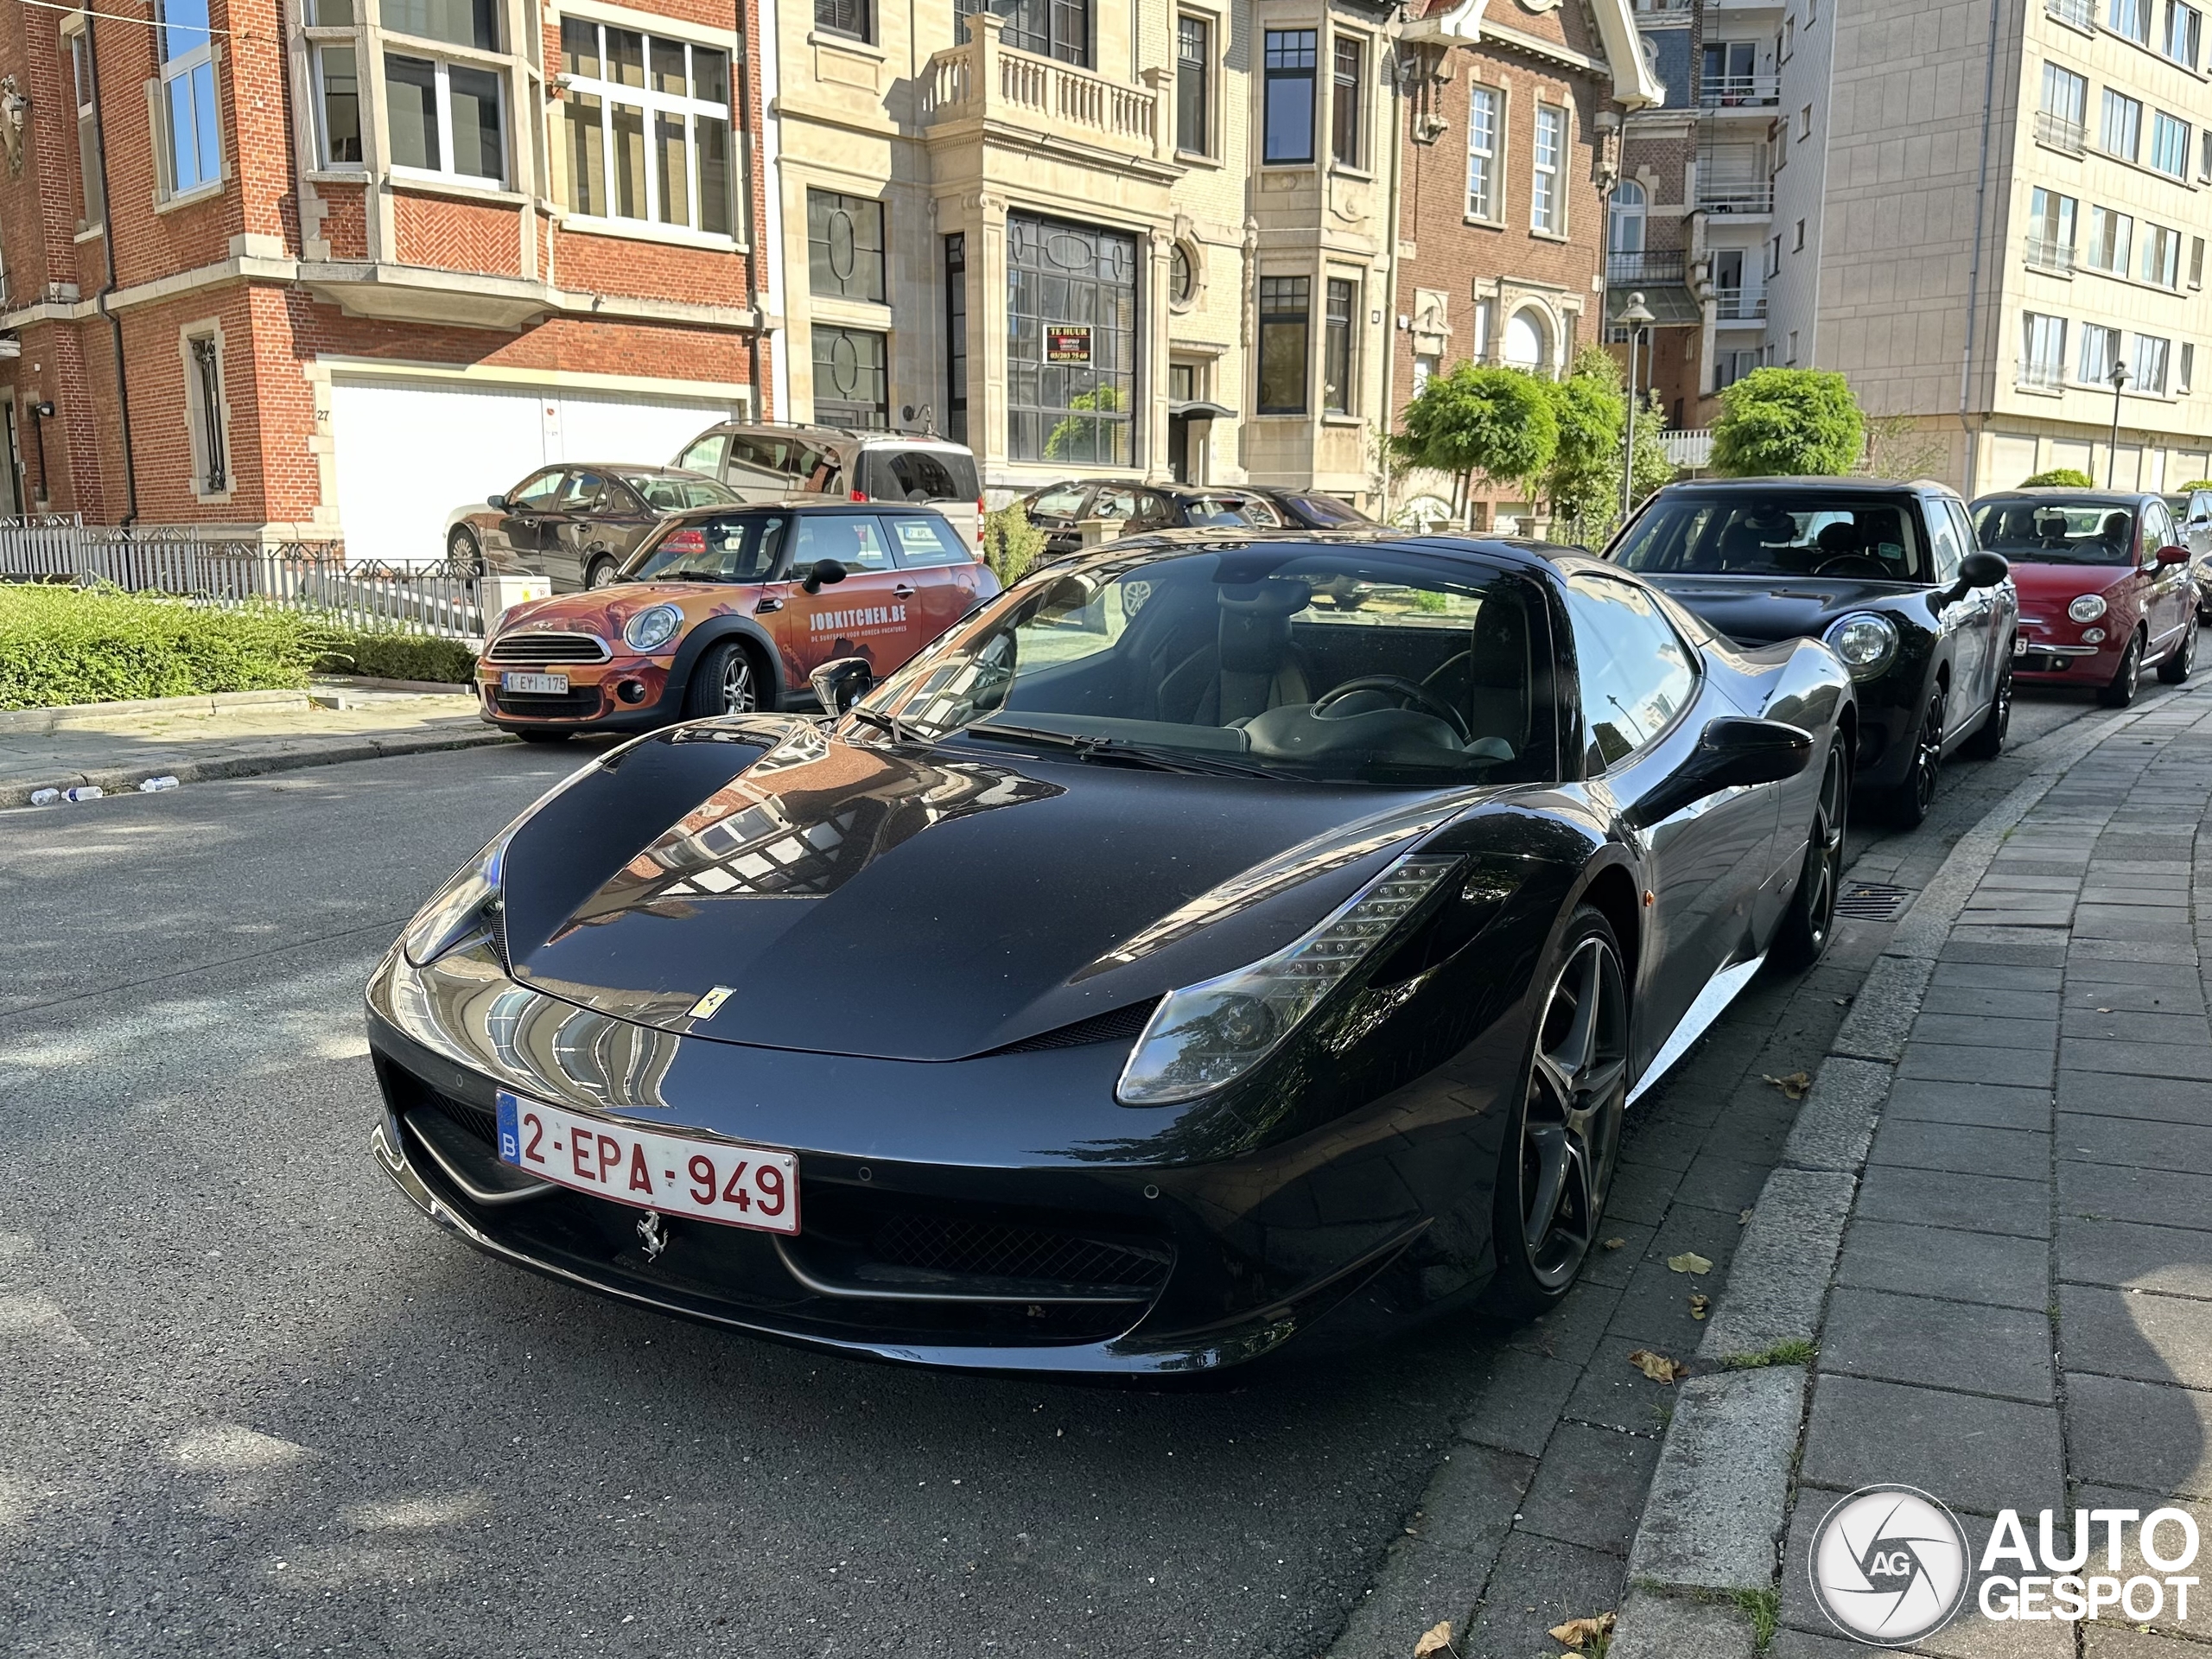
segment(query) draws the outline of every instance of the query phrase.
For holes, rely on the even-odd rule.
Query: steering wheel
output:
[[[1834,574],[1841,575],[1869,575],[1877,579],[1886,577],[1890,574],[1878,560],[1862,553],[1852,552],[1837,555],[1821,562],[1814,568],[1812,574],[1816,577]],[[1844,566],[1856,566],[1863,569],[1837,569]]]
[[[1413,680],[1393,675],[1370,675],[1349,679],[1323,695],[1311,705],[1314,718],[1332,718],[1326,710],[1352,694],[1363,690],[1389,694],[1441,720],[1452,727],[1462,746],[1472,742],[1472,734],[1463,715],[1450,703]]]

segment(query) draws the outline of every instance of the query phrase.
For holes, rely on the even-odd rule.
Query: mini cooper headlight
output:
[[[663,645],[677,632],[683,624],[683,613],[674,605],[657,605],[637,613],[629,619],[623,630],[623,639],[632,649],[642,652],[650,652]]]
[[[2105,615],[2108,608],[2107,600],[2100,594],[2085,594],[2075,599],[2068,607],[2068,614],[2073,621],[2084,624],[2093,622]]]
[[[1885,671],[1896,654],[1898,638],[1894,623],[1878,613],[1861,613],[1844,617],[1831,626],[1823,637],[1824,641],[1844,664],[1854,681],[1872,678]]]
[[[1117,1099],[1130,1105],[1166,1104],[1192,1098],[1232,1082],[1272,1053],[1313,1008],[1463,861],[1456,857],[1411,855],[1399,859],[1319,925],[1274,955],[1209,981],[1173,991],[1161,1001],[1131,1054],[1116,1089]]]
[[[470,865],[459,873],[423,906],[402,936],[402,950],[407,960],[416,968],[427,965],[474,939],[489,934],[500,906],[504,856],[514,832],[512,827],[495,839]]]

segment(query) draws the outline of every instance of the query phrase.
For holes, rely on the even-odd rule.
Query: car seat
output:
[[[1191,651],[1160,680],[1156,704],[1160,720],[1198,725],[1228,726],[1283,705],[1312,702],[1314,694],[1301,656],[1292,643],[1291,619],[1312,602],[1313,584],[1300,580],[1268,579],[1255,582],[1224,584],[1217,590],[1218,621],[1215,638]]]
[[[1505,742],[1517,756],[1527,744],[1529,733],[1533,674],[1525,607],[1519,601],[1491,594],[1483,600],[1469,636],[1469,648],[1447,659],[1423,681],[1423,686],[1465,714],[1471,739],[1495,738]]]

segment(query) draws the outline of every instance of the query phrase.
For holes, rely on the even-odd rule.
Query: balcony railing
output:
[[[1640,283],[1654,284],[1682,283],[1686,275],[1685,257],[1680,252],[1640,252],[1633,253],[1609,253],[1606,261],[1606,281],[1610,286],[1620,287]]]
[[[2062,390],[2064,385],[2064,370],[2062,363],[2026,359],[2023,359],[2018,365],[2018,382],[2021,386],[2048,390]]]
[[[1697,188],[1695,205],[1698,209],[1716,213],[1753,214],[1771,213],[1773,200],[1772,181],[1707,181],[1700,179]]]
[[[2094,29],[2095,20],[2094,0],[2044,0],[2044,10],[2053,19],[2086,31]]]
[[[2075,251],[2072,245],[2031,233],[2025,238],[2025,261],[2030,269],[2070,276],[2075,266]]]
[[[2086,147],[2086,132],[2083,124],[2048,111],[2038,110],[2036,113],[2036,137],[2038,142],[2069,154],[2078,156],[2084,153]]]
[[[1716,291],[1716,320],[1723,323],[1762,321],[1767,316],[1767,296],[1763,290],[1749,290],[1742,289],[1720,289]]]
[[[1705,77],[1699,88],[1699,103],[1705,108],[1760,107],[1775,105],[1778,101],[1778,73],[1766,73]]]
[[[1694,9],[1694,0],[1635,0],[1634,10],[1638,13],[1666,13],[1675,12],[1687,13]]]
[[[1662,434],[1661,442],[1667,459],[1678,467],[1698,469],[1708,465],[1711,458],[1712,435],[1709,429],[1669,430]]]
[[[1162,144],[1166,130],[1155,94],[1077,67],[1007,48],[997,39],[1004,21],[986,12],[970,19],[974,35],[967,43],[938,52],[927,61],[923,74],[924,124],[932,125],[966,118],[983,118],[1098,143],[1116,149],[1166,158]]]

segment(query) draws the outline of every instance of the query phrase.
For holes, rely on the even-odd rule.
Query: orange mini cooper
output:
[[[607,587],[526,603],[509,610],[493,628],[477,669],[484,720],[533,741],[559,741],[579,731],[637,731],[689,718],[814,706],[810,672],[835,658],[864,657],[880,677],[904,663],[999,586],[940,512],[880,504],[817,504],[696,508],[670,517]]]

